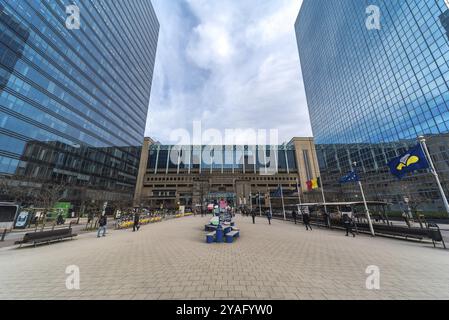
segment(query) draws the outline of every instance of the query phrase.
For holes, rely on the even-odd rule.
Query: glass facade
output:
[[[400,197],[410,194],[433,202],[436,188],[431,179],[419,186],[413,181],[421,172],[403,180],[410,185],[406,191],[389,176],[387,162],[405,150],[405,146],[416,145],[418,135],[425,135],[444,149],[449,129],[449,68],[448,9],[443,1],[425,1],[421,0],[399,1],[375,0],[371,1],[349,0],[330,1],[322,0],[304,0],[295,26],[303,76],[312,126],[323,179],[336,194],[341,191],[335,183],[337,176],[347,172],[355,160],[361,167],[363,180],[369,184],[368,191],[371,198],[378,197],[398,203]],[[447,152],[442,152],[439,147],[431,147],[432,155],[442,176],[445,189],[449,191],[448,181]],[[378,6],[380,14],[380,29],[371,29],[366,26],[373,13],[366,9],[371,5]],[[441,205],[436,198],[435,210],[441,210]],[[383,186],[376,189],[373,185]],[[424,177],[431,176],[423,172]]]
[[[278,173],[298,173],[295,149],[293,145],[267,146],[230,145],[210,146],[194,146],[190,145],[182,146],[178,146],[154,144],[150,148],[147,169],[151,172],[155,174],[179,172],[180,173],[229,173],[233,172],[263,174],[265,169],[276,168]]]
[[[148,109],[159,29],[157,17],[149,0],[80,0],[75,2],[66,0],[0,0],[0,174],[23,176],[41,180],[64,179],[72,184],[129,195],[133,192],[139,164],[140,146],[143,140]],[[75,4],[79,7],[80,29],[70,29],[66,27],[67,6]]]

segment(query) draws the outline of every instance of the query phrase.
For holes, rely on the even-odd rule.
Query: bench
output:
[[[236,231],[231,231],[225,234],[226,239],[226,243],[232,243],[234,239],[235,238],[239,237],[239,231],[234,230]]]
[[[205,227],[205,231],[214,231],[218,228],[216,227],[218,226],[210,224],[206,224]]]
[[[214,232],[211,232],[207,234],[206,235],[206,243],[213,243],[215,241],[216,231],[212,231]]]
[[[443,246],[446,247],[439,228],[436,224],[429,224],[429,228],[418,228],[414,227],[410,228],[405,226],[392,226],[381,224],[373,224],[373,228],[376,234],[381,234],[396,237],[401,237],[407,239],[411,238],[419,240],[428,239],[432,240],[434,247],[436,242],[442,242]],[[369,225],[365,223],[357,223],[358,229],[365,231],[369,231]]]
[[[33,243],[35,247],[37,243],[41,243],[45,243],[43,242],[49,243],[53,241],[61,241],[68,238],[74,239],[72,238],[78,235],[73,233],[72,232],[72,228],[71,227],[67,228],[53,230],[36,232],[26,233],[22,240],[14,242],[16,244],[20,244],[20,248],[22,244]]]

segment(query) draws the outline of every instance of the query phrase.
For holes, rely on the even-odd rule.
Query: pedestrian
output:
[[[253,223],[254,225],[255,223],[256,214],[255,210],[252,210],[251,214]]]
[[[350,232],[354,238],[355,236],[355,234],[352,229],[353,224],[353,220],[352,219],[348,214],[344,214],[343,217],[343,221],[346,231],[346,236],[348,236]]]
[[[272,214],[270,210],[267,210],[266,213],[269,224],[270,226],[271,224]]]
[[[57,225],[61,225],[65,223],[63,222],[65,222],[62,214],[60,213],[57,217]]]
[[[323,217],[324,221],[324,225],[328,228],[331,226],[330,223],[329,218],[329,214],[325,211],[324,210]]]
[[[102,231],[102,236],[105,237],[107,224],[107,218],[105,214],[104,214],[100,217],[99,222],[99,227],[98,229],[97,236],[99,239],[101,231]]]
[[[293,209],[292,214],[293,220],[294,218],[294,223],[297,224],[297,214],[296,209]]]
[[[403,218],[405,222],[409,229],[410,227],[411,229],[411,226],[408,214],[404,211],[403,210],[402,217]]]
[[[302,219],[303,217],[303,222],[306,228],[306,231],[308,231],[310,227],[310,229],[312,232],[312,228],[310,224],[310,217],[309,213],[305,212],[304,214],[303,212]]]
[[[140,218],[139,214],[138,213],[137,211],[134,215],[133,232],[135,232],[137,228],[137,232],[139,230],[140,226],[139,222]]]

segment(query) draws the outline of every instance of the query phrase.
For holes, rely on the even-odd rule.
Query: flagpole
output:
[[[326,216],[326,222],[325,220],[326,225],[330,228],[331,227],[330,218],[328,214],[326,202],[324,191],[323,181],[322,181],[321,177],[319,178],[321,191],[324,205],[324,208]]]
[[[449,214],[449,204],[440,181],[439,177],[432,160],[428,149],[426,144],[426,140],[424,136],[419,136],[419,140],[420,144],[424,150],[428,161],[431,168],[431,171],[435,178],[440,192],[442,197],[443,202],[447,213]]]
[[[327,208],[325,196],[324,191],[323,182],[320,176],[320,181],[321,189],[322,197],[325,211],[326,215],[328,213]]]
[[[252,212],[253,209],[252,198],[252,194],[250,191],[250,209]]]
[[[359,177],[358,182],[362,196],[366,212],[366,214],[370,230],[372,236],[375,236],[375,234],[372,223],[368,206],[366,200],[362,184]],[[356,162],[354,162],[354,167],[356,166]]]
[[[249,184],[249,188],[250,192],[249,197],[250,195],[250,209],[252,212],[253,207],[252,206],[252,193],[251,184]],[[246,211],[246,208],[245,209]]]
[[[281,197],[282,203],[283,212],[284,220],[286,220],[285,204],[284,203],[283,191],[282,184],[280,184]]]
[[[299,185],[299,181],[297,177],[296,180],[296,185],[298,194],[299,204],[302,204],[300,192]]]
[[[268,185],[267,187],[268,194],[269,204],[270,212],[272,215],[272,210],[271,197],[270,192],[268,188]]]

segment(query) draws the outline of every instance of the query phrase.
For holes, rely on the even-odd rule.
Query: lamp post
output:
[[[442,197],[443,203],[447,213],[448,213],[449,216],[449,204],[443,189],[438,175],[426,144],[426,140],[424,136],[419,136],[419,140],[420,144],[424,151],[429,164],[431,169],[431,171],[434,176],[436,180],[437,185]]]
[[[359,186],[362,196],[365,208],[366,214],[371,234],[373,235],[371,236],[375,236],[375,235],[372,223],[368,206],[366,200],[362,184],[359,177],[358,182]],[[353,162],[354,167],[358,166],[357,165],[357,162]]]

